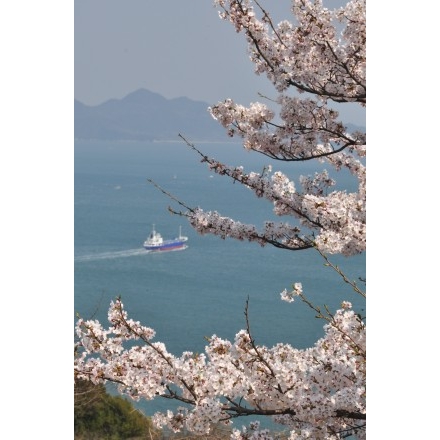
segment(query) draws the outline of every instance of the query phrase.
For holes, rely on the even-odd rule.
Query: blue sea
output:
[[[251,331],[257,343],[271,346],[279,342],[289,343],[299,348],[309,347],[323,335],[323,321],[315,318],[315,313],[300,301],[286,303],[280,300],[280,292],[295,282],[302,282],[304,294],[316,305],[336,310],[343,299],[350,301],[365,315],[365,301],[330,268],[315,250],[293,252],[251,243],[196,234],[184,217],[171,214],[168,207],[178,210],[183,208],[146,180],[151,179],[187,206],[219,211],[222,215],[259,226],[266,220],[290,221],[294,219],[274,217],[270,202],[256,198],[250,190],[210,171],[195,152],[177,138],[169,142],[125,142],[75,141],[74,225],[75,271],[74,312],[84,318],[95,318],[107,324],[107,312],[110,301],[119,296],[130,316],[157,331],[156,340],[165,343],[169,351],[178,356],[184,351],[202,352],[206,344],[205,338],[214,334],[229,339],[246,326],[244,313],[247,299]],[[233,165],[243,165],[246,171],[262,171],[264,166],[272,164],[273,170],[282,170],[297,182],[301,174],[314,174],[316,164],[276,162],[256,153],[246,152],[238,143],[196,143],[196,147],[205,154]],[[166,238],[175,238],[182,226],[182,234],[189,237],[188,249],[163,253],[146,253],[142,246],[153,225]],[[351,279],[366,278],[365,254],[350,258],[335,256],[329,258]],[[138,404],[148,416],[167,407],[169,400]],[[339,188],[354,189],[354,182],[350,175],[342,174],[339,179]]]

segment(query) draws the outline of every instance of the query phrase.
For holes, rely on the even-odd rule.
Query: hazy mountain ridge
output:
[[[191,141],[202,140],[225,141],[229,139],[224,128],[212,118],[208,111],[209,104],[198,101],[194,101],[186,97],[167,99],[160,95],[144,89],[140,89],[121,99],[111,99],[97,106],[88,106],[75,99],[74,116],[75,120],[74,127],[75,139],[124,140],[149,141],[178,139],[179,133]]]
[[[86,105],[75,99],[74,104],[74,131],[75,139],[80,139],[149,141],[178,140],[179,133],[186,137],[189,141],[230,141],[225,129],[216,121],[212,118],[208,111],[209,104],[184,97],[167,99],[159,94],[140,88],[121,99],[111,99],[99,105],[93,106]],[[347,123],[347,128],[351,131],[366,129]]]

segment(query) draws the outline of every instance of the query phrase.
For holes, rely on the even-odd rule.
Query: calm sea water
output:
[[[86,318],[96,318],[107,324],[107,311],[111,300],[120,295],[129,315],[156,330],[156,340],[164,342],[173,354],[178,355],[187,350],[201,353],[205,348],[205,336],[216,334],[223,338],[233,339],[236,332],[245,327],[244,308],[248,297],[251,330],[257,343],[270,346],[279,342],[289,343],[299,348],[311,346],[323,333],[323,321],[314,318],[314,312],[298,300],[290,304],[280,301],[280,292],[295,282],[302,282],[304,293],[317,305],[327,305],[334,311],[343,299],[351,301],[360,309],[365,309],[365,304],[333,270],[325,266],[322,257],[313,250],[294,252],[211,236],[199,236],[183,218],[169,213],[168,206],[179,209],[178,205],[147,181],[151,179],[189,206],[219,211],[223,215],[261,226],[266,219],[287,220],[273,217],[271,203],[257,198],[247,189],[209,171],[198,155],[183,143],[175,142],[156,143],[92,142],[75,142],[75,312]],[[196,145],[204,153],[233,165],[243,165],[247,171],[260,171],[271,162],[262,156],[244,151],[239,144],[205,144]],[[188,249],[160,254],[146,253],[141,246],[153,226],[166,238],[176,237],[181,225],[183,235],[189,236]],[[352,279],[365,278],[365,254],[351,258],[339,257],[330,258]],[[273,163],[273,170],[282,169],[292,178],[315,172],[312,164]],[[141,403],[146,414],[151,414],[170,402]],[[352,188],[354,182],[345,174],[340,179],[342,187]]]

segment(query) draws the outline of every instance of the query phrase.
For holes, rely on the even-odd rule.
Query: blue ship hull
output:
[[[156,251],[162,251],[173,250],[182,248],[186,248],[185,241],[177,240],[165,240],[162,244],[158,245],[150,245],[144,244],[144,248],[147,250]]]

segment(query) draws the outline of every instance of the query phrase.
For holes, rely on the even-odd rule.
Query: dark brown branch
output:
[[[188,211],[193,212],[194,212],[194,210],[186,205],[178,199],[168,192],[162,188],[156,183],[151,179],[147,179],[148,182],[152,184],[164,194],[166,195],[180,205],[187,209]]]
[[[342,272],[340,268],[332,263],[330,261],[327,255],[325,255],[316,245],[315,248],[324,259],[326,262],[326,266],[330,267],[336,271],[342,278],[344,282],[348,284],[352,287],[354,291],[361,295],[364,299],[367,295],[362,291],[359,288],[355,282],[348,279],[346,275]]]
[[[247,332],[249,336],[251,345],[255,352],[259,361],[264,364],[269,371],[270,371],[270,375],[274,378],[276,378],[275,374],[273,370],[266,360],[263,357],[259,351],[254,339],[251,333],[250,329],[249,312],[248,314],[249,302],[249,295],[246,301],[244,316],[245,315],[246,326]],[[280,388],[279,391],[281,392]]]
[[[245,312],[246,327],[250,340],[251,345],[257,355],[258,360],[270,371],[270,375],[273,379],[277,379],[275,374],[272,368],[268,362],[264,358],[260,352],[251,333],[250,328],[250,324],[248,311],[249,303],[249,296],[246,301]],[[278,382],[276,387],[274,387],[279,393],[283,394],[285,393]]]
[[[337,149],[333,149],[332,151],[328,152],[321,153],[308,156],[298,156],[292,155],[288,152],[286,152],[286,155],[281,156],[267,152],[251,148],[251,150],[276,160],[288,162],[303,162],[330,156],[342,151],[353,144],[346,144],[341,147]]]
[[[254,0],[254,2],[259,8],[263,14],[264,17],[269,24],[273,32],[276,36],[279,42],[285,47],[287,47],[283,40],[281,38],[276,29],[268,12],[261,6],[257,0]]]
[[[178,394],[174,391],[167,385],[166,388],[169,394],[160,394],[160,397],[167,398],[165,399],[177,400],[187,404],[195,406],[196,405],[196,401],[194,400],[188,399]]]
[[[360,420],[366,420],[366,414],[358,412],[353,412],[345,410],[336,410],[336,417],[346,418]]]

